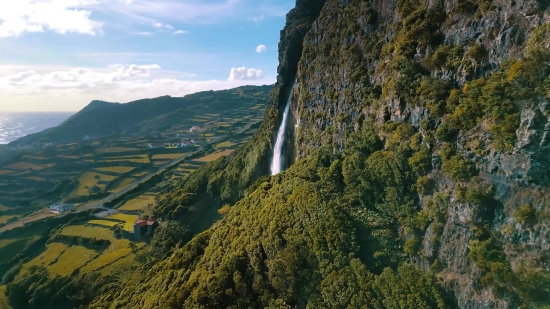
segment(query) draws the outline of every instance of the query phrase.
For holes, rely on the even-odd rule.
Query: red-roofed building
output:
[[[146,235],[151,236],[154,232],[154,231],[159,225],[157,219],[153,218],[148,218],[150,219],[142,220],[136,220],[134,224],[134,236],[137,240],[141,239],[141,237]]]

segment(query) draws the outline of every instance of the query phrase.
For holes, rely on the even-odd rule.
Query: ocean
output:
[[[0,112],[0,144],[6,144],[24,136],[42,131],[49,128],[57,126],[74,114],[73,112],[25,112],[21,113],[15,112]]]

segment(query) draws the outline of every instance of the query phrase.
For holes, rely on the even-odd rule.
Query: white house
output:
[[[200,132],[201,130],[201,128],[197,126],[193,126],[190,130],[190,132]]]
[[[180,146],[180,148],[184,148],[188,147],[193,146],[193,143],[189,141],[181,141],[180,144],[179,148]]]
[[[91,138],[87,135],[86,134],[83,138],[84,141],[89,141],[90,139]]]
[[[50,212],[55,213],[60,213],[68,211],[75,209],[75,206],[71,204],[60,203],[58,204],[54,204],[50,206]]]
[[[163,143],[152,143],[148,144],[148,146],[149,149],[153,149],[164,148],[165,146],[165,144]]]

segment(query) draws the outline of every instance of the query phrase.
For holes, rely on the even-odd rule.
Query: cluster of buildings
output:
[[[188,139],[182,140],[178,142],[153,143],[149,143],[148,146],[149,149],[168,148],[184,148],[202,144],[205,140],[201,138],[194,138],[192,139]]]

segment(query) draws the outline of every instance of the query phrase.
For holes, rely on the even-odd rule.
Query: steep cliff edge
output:
[[[183,209],[197,207],[197,200],[216,208],[226,201],[221,220],[166,258],[145,270],[137,281],[99,296],[90,308],[333,308],[539,308],[550,305],[549,238],[549,118],[550,28],[546,1],[440,0],[329,0],[325,1],[298,1],[281,36],[279,78],[264,125],[255,138],[232,157],[207,165],[184,184],[161,196],[157,214],[166,219],[185,221],[191,217]],[[276,177],[266,177],[270,152],[290,86],[296,80],[291,102],[292,117],[286,149],[293,165]]]

